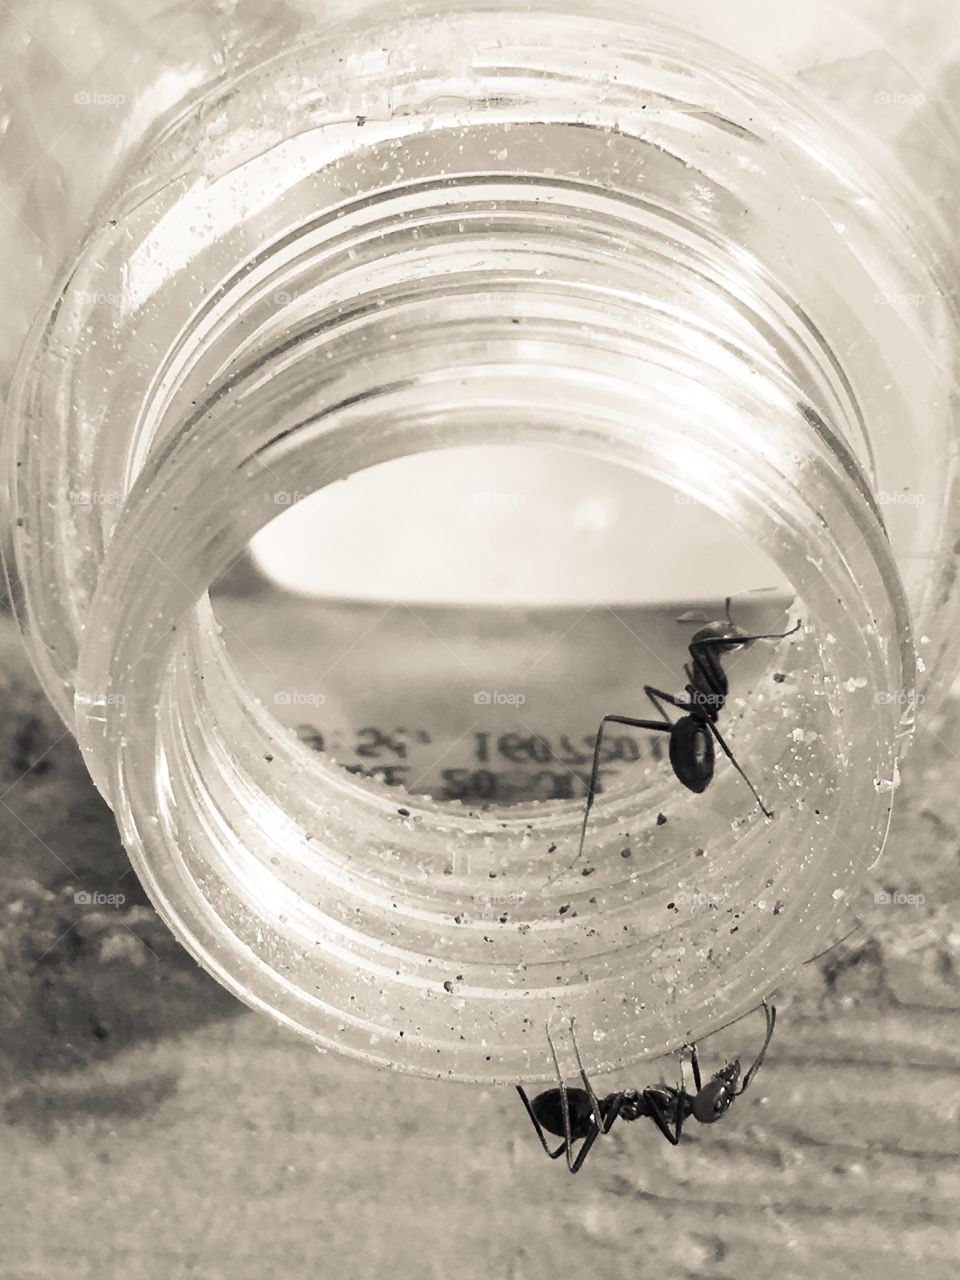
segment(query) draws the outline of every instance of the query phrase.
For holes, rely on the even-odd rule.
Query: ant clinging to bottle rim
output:
[[[555,1044],[548,1025],[546,1031],[559,1085],[529,1099],[522,1085],[516,1087],[544,1151],[551,1160],[565,1155],[569,1173],[577,1174],[597,1139],[608,1134],[616,1120],[632,1121],[645,1117],[651,1119],[668,1142],[678,1146],[685,1120],[691,1117],[702,1124],[713,1124],[728,1112],[736,1098],[746,1091],[763,1062],[776,1025],[776,1008],[765,1000],[761,1004],[766,1020],[766,1031],[762,1046],[741,1081],[741,1060],[734,1059],[724,1065],[704,1084],[696,1044],[684,1044],[679,1052],[680,1080],[678,1087],[659,1082],[639,1089],[620,1090],[599,1099],[586,1072],[575,1035],[575,1019],[569,1019],[570,1034],[583,1087],[567,1087],[562,1074]],[[689,1051],[695,1092],[687,1091],[684,1075],[684,1054]],[[562,1139],[561,1144],[551,1151],[545,1132]],[[578,1141],[582,1144],[575,1155],[574,1148]]]
[[[687,683],[684,696],[679,697],[649,685],[644,685],[644,693],[661,716],[661,720],[645,720],[612,713],[603,717],[596,736],[591,774],[584,811],[577,857],[582,855],[590,812],[596,797],[604,731],[608,723],[669,734],[669,759],[673,772],[682,785],[694,793],[703,793],[713,780],[715,769],[715,740],[749,788],[764,816],[770,820],[773,816],[718,729],[718,719],[725,706],[730,684],[722,662],[733,651],[747,647],[760,640],[782,640],[798,632],[802,624],[800,620],[787,632],[768,634],[748,634],[731,619],[731,596],[725,600],[725,620],[710,622],[695,633],[688,646],[690,660],[684,667]],[[684,713],[675,722],[669,719],[664,706],[671,706]]]

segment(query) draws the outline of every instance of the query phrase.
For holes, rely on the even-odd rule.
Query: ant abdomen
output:
[[[561,1137],[565,1136],[563,1105],[563,1095],[559,1089],[550,1089],[536,1096],[531,1104],[535,1116],[544,1129],[553,1135]],[[571,1133],[574,1140],[587,1136],[593,1122],[593,1113],[590,1097],[584,1089],[571,1088],[566,1091]]]
[[[715,750],[712,737],[703,721],[693,716],[686,716],[675,722],[669,741],[669,759],[674,772],[679,781],[692,792],[703,793],[709,785],[715,773]]]

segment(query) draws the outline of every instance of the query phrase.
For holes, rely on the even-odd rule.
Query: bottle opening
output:
[[[373,777],[401,792],[485,809],[587,796],[597,735],[603,715],[663,719],[642,691],[647,683],[684,699],[689,641],[704,625],[731,615],[747,634],[787,630],[788,583],[768,556],[700,503],[646,476],[560,448],[541,449],[519,446],[443,450],[380,464],[310,496],[279,489],[275,498],[282,513],[252,540],[250,551],[211,595],[229,658],[263,705],[303,742],[356,775]],[[598,787],[658,763],[667,769],[667,735],[617,726],[604,734]],[[776,655],[755,646],[730,654],[726,663],[740,706]]]

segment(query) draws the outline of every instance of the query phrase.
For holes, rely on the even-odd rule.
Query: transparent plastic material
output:
[[[20,359],[6,431],[3,471],[11,515],[8,569],[34,665],[115,813],[134,865],[163,916],[193,954],[237,995],[329,1047],[406,1071],[476,1081],[548,1079],[547,1018],[574,1015],[597,1072],[664,1052],[742,1013],[836,935],[856,880],[880,852],[917,704],[926,715],[956,667],[950,638],[957,621],[954,234],[949,222],[958,140],[941,82],[955,30],[938,4],[910,61],[890,7],[808,5],[796,18],[754,6],[578,4],[374,7],[343,21],[304,20],[296,40],[230,30],[218,78],[167,114],[132,155],[64,265]],[[788,608],[747,600],[738,623],[798,635],[751,651],[749,688],[729,708],[738,747],[775,818],[765,819],[731,768],[702,797],[683,791],[667,767],[649,765],[614,784],[593,814],[589,850],[576,857],[582,801],[525,805],[497,813],[395,793],[312,753],[254,697],[225,651],[207,591],[276,512],[276,491],[309,492],[379,462],[441,447],[522,442],[581,451],[657,479],[721,517],[780,568],[794,595]]]

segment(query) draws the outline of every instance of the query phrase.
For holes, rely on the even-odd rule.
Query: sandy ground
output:
[[[901,1277],[915,1268],[928,1280],[956,1275],[960,1258],[960,1017],[960,795],[956,784],[960,741],[955,705],[926,729],[910,763],[888,854],[864,889],[868,924],[779,995],[781,1023],[758,1084],[717,1129],[698,1129],[675,1151],[643,1123],[616,1130],[576,1179],[543,1157],[512,1090],[475,1088],[401,1078],[323,1055],[237,1004],[181,951],[138,889],[106,809],[37,688],[8,621],[0,618],[2,725],[0,736],[0,823],[5,861],[0,886],[0,1140],[4,1156],[0,1201],[3,1280],[158,1280],[338,1276],[534,1280],[555,1276],[692,1278]],[[77,908],[77,889],[125,894],[122,908]],[[878,887],[925,896],[922,905],[872,906]],[[702,1049],[708,1065],[724,1047],[717,1039]]]

